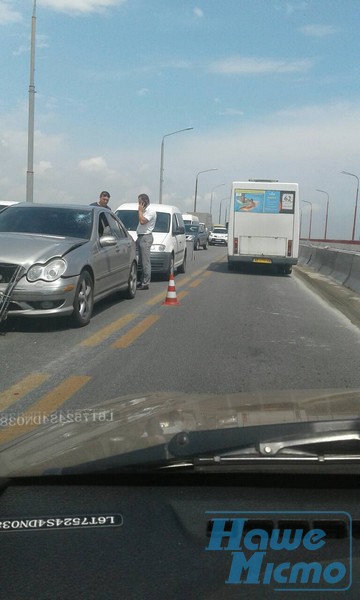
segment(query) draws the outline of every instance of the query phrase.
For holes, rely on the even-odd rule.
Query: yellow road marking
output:
[[[201,268],[194,272],[192,275],[193,278],[199,276],[203,274],[207,267],[203,267],[205,268]]]
[[[177,295],[177,299],[181,300],[182,299],[186,296],[187,296],[189,292],[187,291],[182,291],[178,294]]]
[[[189,287],[194,288],[192,287],[196,287],[201,283],[202,283],[203,280],[201,279],[196,279],[190,283],[189,286]]]
[[[113,348],[126,348],[130,345],[140,336],[156,322],[160,317],[155,315],[151,315],[146,318],[128,332],[122,336],[115,342],[112,345]]]
[[[92,378],[89,376],[72,376],[45,395],[28,409],[21,413],[22,420],[28,420],[28,423],[8,427],[0,433],[0,444],[11,440],[38,427],[33,418],[36,415],[49,416],[67,400],[86,384]]]
[[[205,271],[203,274],[204,277],[207,277],[211,275],[213,273],[210,271]]]
[[[154,305],[159,303],[163,300],[164,300],[166,296],[166,292],[161,292],[159,294],[147,301],[146,302],[147,305]]]
[[[6,390],[0,393],[0,410],[3,410],[8,407],[28,393],[40,385],[50,377],[47,374],[35,373],[26,377]]]
[[[127,314],[105,327],[99,330],[98,332],[79,343],[78,345],[83,346],[90,347],[99,344],[110,335],[123,327],[128,323],[137,317],[139,315],[133,314]]]

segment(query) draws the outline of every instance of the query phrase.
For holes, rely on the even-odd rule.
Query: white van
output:
[[[299,191],[297,183],[289,183],[265,180],[233,181],[230,202],[228,233],[228,270],[233,270],[236,264],[246,263],[275,265],[279,272],[287,274],[291,273],[293,265],[298,262],[299,240]]]
[[[165,280],[169,278],[170,273],[176,270],[180,273],[185,273],[187,253],[185,228],[181,213],[177,207],[163,204],[155,204],[151,203],[151,207],[156,211],[157,217],[153,234],[154,241],[151,247],[151,265],[152,273],[161,273]],[[115,212],[136,242],[137,237],[136,231],[138,224],[138,203],[127,203],[120,205]]]

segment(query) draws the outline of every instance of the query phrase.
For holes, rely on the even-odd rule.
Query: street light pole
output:
[[[325,225],[324,238],[326,241],[327,237],[327,226],[328,220],[329,202],[329,195],[326,191],[318,189],[315,190],[318,192],[323,193],[327,195],[327,199],[326,212]]]
[[[228,200],[230,199],[227,197],[226,197],[224,198],[220,201],[219,212],[219,224],[221,224],[221,215],[222,205],[223,201]]]
[[[357,216],[358,199],[359,195],[359,177],[356,175],[346,171],[343,171],[340,173],[355,177],[357,180],[356,198],[355,203],[354,215],[353,224],[352,237],[352,241],[356,240],[355,239],[356,220]]]
[[[162,204],[163,179],[164,167],[164,141],[165,137],[167,137],[184,131],[188,131],[193,129],[193,127],[188,127],[190,128],[186,128],[169,133],[163,136],[161,146],[161,150],[160,171],[160,176],[159,197],[159,204]]]
[[[221,187],[225,185],[225,183],[223,183],[216,186],[212,189],[211,194],[210,207],[209,212],[212,216],[212,210],[213,194],[214,190],[219,189],[217,188]]]
[[[36,22],[36,0],[34,0],[33,7],[31,35],[30,75],[29,90],[29,105],[28,128],[28,160],[27,165],[26,188],[26,202],[33,203],[33,194],[34,176],[33,165],[34,143],[34,115],[35,93],[34,77],[35,71],[35,44]]]
[[[205,173],[212,171],[217,171],[218,169],[214,168],[216,169],[210,169],[198,172],[196,178],[195,190],[194,205],[194,213],[196,212],[197,196],[198,182],[198,178],[200,174]]]
[[[308,237],[309,241],[311,239],[311,235],[312,219],[312,203],[309,201],[302,200],[304,201],[302,202],[309,204],[310,206],[310,216],[309,229],[309,233]]]

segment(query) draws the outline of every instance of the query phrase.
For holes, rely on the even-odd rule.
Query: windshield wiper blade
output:
[[[294,453],[305,452],[311,454],[311,447],[318,445],[341,445],[358,444],[360,439],[360,419],[349,420],[302,422],[304,423],[290,423],[231,428],[216,430],[185,432],[177,433],[168,444],[168,449],[171,456],[178,458],[207,456],[216,454],[220,456],[233,452],[239,452],[243,455],[249,454],[263,458],[276,456],[287,451]],[[335,454],[345,455],[347,450],[339,452],[337,448]],[[354,455],[353,450],[349,454]]]

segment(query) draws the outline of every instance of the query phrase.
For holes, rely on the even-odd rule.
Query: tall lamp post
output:
[[[217,188],[221,187],[225,185],[225,182],[214,187],[211,191],[211,195],[210,206],[209,212],[212,216],[212,210],[213,194],[214,190],[219,189]]]
[[[357,180],[356,198],[355,203],[354,215],[353,224],[352,237],[352,241],[356,240],[355,239],[356,220],[357,216],[357,211],[359,192],[359,177],[356,175],[346,171],[343,171],[340,173],[355,177]]]
[[[221,218],[222,204],[225,200],[229,200],[229,197],[227,197],[223,198],[220,202],[219,211],[219,224],[221,224]]]
[[[26,187],[26,202],[33,202],[34,173],[33,168],[34,142],[34,115],[35,93],[34,77],[35,71],[35,44],[36,22],[36,0],[34,0],[33,7],[31,37],[30,73],[29,92],[29,104],[28,127],[28,159],[27,164]]]
[[[309,233],[308,237],[309,241],[311,239],[311,235],[312,219],[312,203],[309,201],[302,200],[304,201],[302,202],[309,204],[310,206],[310,214],[309,229]]]
[[[159,197],[159,204],[162,204],[162,199],[163,183],[164,177],[163,179],[164,169],[164,143],[165,137],[167,137],[184,131],[188,131],[193,129],[193,127],[190,127],[186,128],[169,133],[163,136],[161,146],[160,172],[160,176]]]
[[[327,227],[328,221],[329,203],[329,196],[328,192],[324,191],[325,190],[316,189],[316,191],[322,193],[326,194],[327,198],[326,212],[325,225],[324,238],[326,241],[327,237]]]
[[[195,190],[194,205],[194,213],[196,212],[197,196],[198,182],[198,178],[200,174],[205,173],[212,171],[217,171],[218,169],[214,168],[216,169],[210,169],[198,172],[196,178]]]

